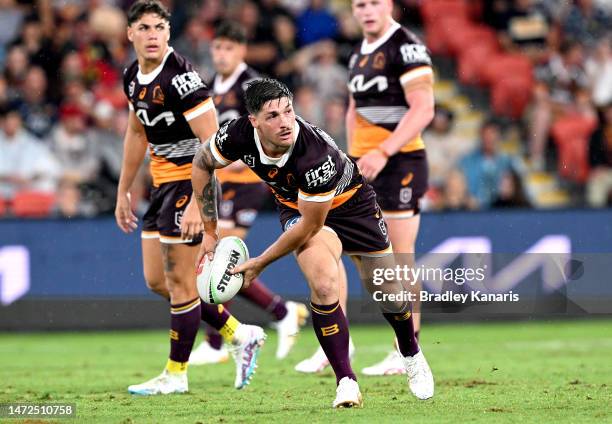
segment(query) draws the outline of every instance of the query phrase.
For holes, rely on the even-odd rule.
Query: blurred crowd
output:
[[[90,216],[113,212],[121,161],[123,136],[127,122],[127,104],[122,87],[122,69],[135,58],[125,34],[125,12],[133,1],[109,0],[0,0],[0,215],[16,214],[22,194],[47,193],[49,214],[56,216]],[[478,20],[493,29],[503,49],[523,53],[532,62],[534,82],[527,107],[510,121],[496,116],[486,117],[472,137],[455,130],[458,121],[453,108],[440,104],[425,137],[429,157],[431,189],[424,206],[431,210],[467,210],[497,207],[531,207],[524,185],[524,174],[530,170],[558,171],[551,161],[551,140],[557,118],[570,113],[586,117],[592,122],[588,134],[588,175],[579,181],[576,205],[609,206],[612,185],[612,59],[610,35],[612,2],[589,0],[562,1],[550,0],[464,0],[477,8]],[[284,81],[295,93],[295,110],[304,118],[325,128],[342,147],[346,146],[344,120],[347,101],[347,65],[352,48],[361,40],[360,32],[351,15],[350,0],[210,0],[190,1],[165,0],[172,13],[170,45],[191,60],[205,79],[213,77],[209,48],[216,23],[226,19],[239,21],[249,36],[247,63],[264,74]],[[396,0],[396,19],[416,32],[422,34],[422,7],[428,0]],[[509,157],[500,150],[500,142],[518,127],[525,149]],[[147,173],[144,167],[133,197],[146,200]]]

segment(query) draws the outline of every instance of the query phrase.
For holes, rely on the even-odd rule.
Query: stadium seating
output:
[[[452,16],[466,20],[470,19],[471,10],[468,4],[465,0],[429,0],[422,2],[421,9],[420,8],[425,25],[428,26],[431,24],[436,23],[440,18]]]
[[[2,216],[6,214],[7,213],[8,205],[8,201],[5,199],[1,197],[0,198],[0,216]]]
[[[482,70],[490,57],[496,55],[498,51],[497,45],[490,44],[487,42],[473,44],[461,51],[458,58],[458,77],[461,83],[468,85],[483,85]]]
[[[558,119],[553,125],[551,132],[558,150],[558,172],[560,176],[570,181],[578,183],[585,183],[588,177],[589,171],[589,139],[597,124],[596,118],[575,114],[568,114]]]
[[[14,198],[12,207],[13,213],[16,217],[29,217],[33,218],[49,216],[55,203],[55,195],[50,193],[31,191],[23,191],[17,193]]]

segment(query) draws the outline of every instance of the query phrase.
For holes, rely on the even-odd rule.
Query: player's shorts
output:
[[[159,238],[162,243],[196,245],[201,242],[202,236],[200,235],[192,240],[185,240],[181,239],[181,235],[180,224],[185,210],[190,200],[192,193],[192,186],[190,180],[182,180],[162,184],[158,187],[153,187],[151,193],[150,205],[143,218],[143,228],[141,237],[145,239],[152,238]]]
[[[337,208],[330,210],[324,224],[324,229],[335,233],[341,241],[344,253],[351,255],[374,256],[385,256],[393,252],[388,236],[387,229],[381,210],[376,201],[376,195],[372,188],[369,184],[364,183],[350,199]],[[300,217],[299,211],[278,203],[282,228],[285,232],[298,222]]]
[[[244,183],[226,182],[221,184],[222,198],[219,204],[219,228],[240,228],[249,229],[253,223],[258,213],[271,193],[266,184],[262,182],[254,183]]]
[[[428,167],[425,149],[406,153],[400,152],[390,157],[386,165],[374,181],[370,182],[377,195],[377,201],[383,211],[386,218],[402,219],[411,217],[420,213],[420,200],[428,190]]]

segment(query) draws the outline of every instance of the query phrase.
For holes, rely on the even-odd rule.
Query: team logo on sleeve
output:
[[[405,64],[424,63],[431,65],[431,59],[427,51],[427,49],[424,45],[414,44],[403,44],[400,48],[400,52],[402,56],[403,61]]]
[[[128,90],[129,97],[132,97],[134,95],[135,89],[135,81],[131,81],[129,85]]]
[[[309,188],[319,186],[324,184],[330,180],[337,172],[336,168],[331,156],[329,154],[326,161],[321,165],[306,172],[305,177]]]
[[[243,162],[248,166],[251,168],[254,168],[255,166],[255,158],[251,155],[245,155],[243,158]]]
[[[205,86],[203,81],[197,73],[193,71],[177,75],[171,80],[171,83],[177,91],[181,99],[183,99],[190,94]]]

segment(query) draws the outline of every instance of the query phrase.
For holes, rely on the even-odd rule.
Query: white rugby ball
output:
[[[197,272],[197,288],[200,296],[203,301],[210,304],[222,304],[232,299],[240,290],[243,284],[243,273],[231,275],[230,271],[236,266],[245,262],[249,259],[249,253],[246,245],[240,237],[230,236],[224,238],[219,241],[216,247],[213,260],[204,259],[204,263],[199,266]]]

